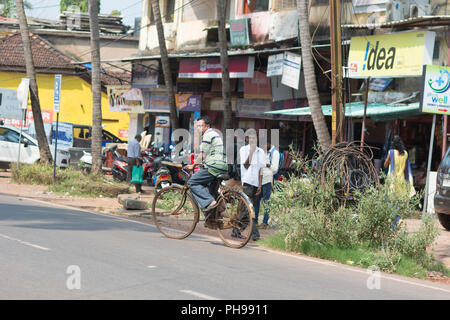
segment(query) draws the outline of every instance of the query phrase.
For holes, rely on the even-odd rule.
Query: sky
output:
[[[142,8],[142,0],[101,0],[100,13],[103,14],[110,14],[114,10],[119,10],[122,14],[123,18],[122,22],[126,25],[134,26],[134,21],[135,17],[140,17]],[[33,6],[33,10],[26,10],[26,14],[29,16],[42,18],[49,19],[58,20],[59,14],[59,6],[60,0],[26,0]]]

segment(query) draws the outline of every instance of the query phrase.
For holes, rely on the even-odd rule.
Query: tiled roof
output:
[[[87,67],[80,65],[72,64],[78,61],[65,54],[54,47],[47,41],[39,36],[30,33],[30,40],[32,43],[32,49],[35,68],[37,72],[73,71],[72,72],[78,71],[77,73],[86,80],[90,81],[91,73]],[[25,61],[21,34],[18,32],[6,36],[0,39],[0,70],[2,67],[17,68],[21,68],[25,69]],[[131,72],[123,72],[103,71],[101,74],[101,80],[103,85],[128,85],[131,81]]]
[[[77,61],[53,47],[50,43],[37,35],[30,33],[30,40],[32,44],[32,48],[34,63],[36,69],[61,70],[61,69],[70,70],[74,70],[78,67],[76,67],[70,63]],[[4,66],[11,67],[25,67],[24,53],[21,34],[19,32],[0,38],[0,67]]]

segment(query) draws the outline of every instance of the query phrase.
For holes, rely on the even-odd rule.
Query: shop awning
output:
[[[418,101],[407,105],[393,105],[377,103],[368,104],[367,107],[366,116],[375,121],[383,121],[392,120],[420,115],[420,105]],[[348,117],[362,118],[364,114],[364,102],[354,102],[345,104],[345,116]],[[303,108],[299,108],[279,110],[265,112],[265,114],[272,114],[296,116],[304,116],[311,115],[310,109],[308,106]],[[332,116],[332,105],[323,105],[322,109],[324,116]]]

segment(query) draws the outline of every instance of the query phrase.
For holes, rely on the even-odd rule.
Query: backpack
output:
[[[280,155],[279,159],[278,168],[277,172],[276,172],[273,177],[276,181],[281,175],[280,170],[283,164],[284,159],[284,155],[275,148],[273,148],[269,155],[270,164],[271,162],[272,164],[272,159],[273,153],[274,151],[278,151]]]

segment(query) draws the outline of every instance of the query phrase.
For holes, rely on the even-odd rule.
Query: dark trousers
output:
[[[188,182],[188,185],[193,195],[201,208],[201,209],[205,209],[209,204],[215,200],[212,194],[214,194],[214,190],[212,190],[214,184],[213,183],[217,178],[210,173],[206,168],[203,168],[198,171],[192,175]]]
[[[256,202],[257,196],[255,195],[257,191],[257,187],[244,183],[243,188],[244,193],[248,196],[254,207]],[[252,236],[253,238],[257,237],[259,238],[260,236],[259,231],[257,227],[257,221],[254,217],[253,220]]]
[[[262,189],[261,193],[257,196],[256,202],[254,206],[255,212],[255,218],[257,222],[258,220],[260,208],[260,205],[261,199],[266,207],[264,211],[263,224],[268,224],[269,216],[269,210],[267,206],[269,204],[269,200],[272,192],[272,186],[271,182],[266,184],[262,185]]]

